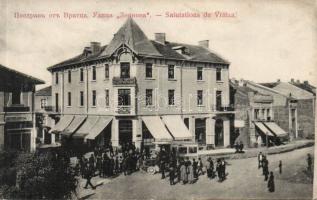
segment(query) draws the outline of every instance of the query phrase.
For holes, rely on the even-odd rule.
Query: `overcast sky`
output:
[[[196,0],[178,1],[167,0],[157,1],[97,1],[93,0],[73,1],[39,1],[27,0],[23,1],[9,0],[1,0],[0,37],[0,63],[7,66],[45,80],[48,85],[51,81],[51,75],[45,68],[81,53],[84,47],[89,45],[90,41],[98,41],[105,45],[112,39],[113,35],[127,18],[116,19],[120,12],[131,13],[150,13],[146,18],[134,18],[149,38],[153,39],[155,32],[165,32],[168,41],[182,42],[196,45],[199,40],[210,40],[210,48],[231,62],[230,69],[230,77],[241,78],[261,82],[275,81],[279,78],[283,81],[288,81],[292,78],[309,81],[317,85],[316,21],[314,1],[253,1],[200,1]],[[165,12],[208,12],[212,13],[220,11],[236,15],[232,18],[171,18],[165,17]],[[35,19],[15,18],[13,13],[42,13],[46,15],[46,19]],[[75,13],[88,13],[89,19],[65,19],[62,12]],[[100,19],[92,18],[92,12],[112,13],[114,17],[107,19]],[[48,19],[48,13],[59,13],[63,18],[58,19]]]

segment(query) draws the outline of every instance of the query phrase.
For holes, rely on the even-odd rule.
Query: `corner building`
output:
[[[55,118],[60,118],[59,122],[52,128],[51,133],[56,135],[55,140],[59,140],[64,137],[72,139],[77,144],[103,145],[111,141],[113,146],[117,147],[126,142],[134,142],[137,147],[153,147],[157,145],[168,145],[172,143],[198,143],[201,149],[208,149],[218,147],[229,147],[234,139],[230,137],[230,125],[233,112],[229,104],[229,62],[209,50],[209,40],[200,41],[198,45],[191,45],[166,41],[166,33],[155,33],[155,40],[149,40],[133,19],[129,18],[114,36],[108,45],[103,46],[97,42],[91,42],[91,47],[86,47],[80,55],[48,68],[52,75],[52,99]]]

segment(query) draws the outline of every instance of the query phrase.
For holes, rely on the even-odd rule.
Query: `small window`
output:
[[[71,83],[71,70],[68,70],[68,83]]]
[[[57,71],[55,74],[55,84],[58,84],[59,80],[59,76]]]
[[[152,64],[151,63],[147,63],[146,66],[146,78],[152,78]]]
[[[84,80],[84,69],[82,68],[80,68],[80,82],[83,82]]]
[[[109,104],[109,90],[107,90],[109,89],[105,90],[105,105],[108,106],[109,106],[110,102]]]
[[[259,118],[259,109],[254,109],[254,116],[255,120],[258,120]]]
[[[198,90],[197,93],[197,105],[203,105],[203,91],[202,90]]]
[[[174,93],[176,91],[172,90],[168,90],[168,101],[169,105],[175,105],[175,103],[174,100],[175,102]]]
[[[107,63],[105,66],[105,79],[108,79],[109,77],[109,66]]]
[[[130,78],[130,63],[121,63],[120,66],[121,71],[120,73],[120,77],[123,78]]]
[[[221,75],[221,68],[217,68],[216,71],[216,81],[221,81],[222,80]]]
[[[153,90],[151,89],[146,89],[146,105],[148,106],[149,105],[153,105]]]
[[[96,78],[96,66],[93,66],[92,69],[92,80],[94,80],[95,82]]]
[[[174,65],[168,65],[168,79],[174,79]]]
[[[92,93],[92,106],[96,106],[96,90],[93,90]]]
[[[80,106],[84,106],[84,92],[82,91],[80,91]]]
[[[203,80],[203,68],[202,67],[198,67],[197,70],[197,80]]]
[[[46,104],[46,99],[41,99],[41,109],[45,108]]]
[[[68,92],[68,106],[71,106],[71,92]]]

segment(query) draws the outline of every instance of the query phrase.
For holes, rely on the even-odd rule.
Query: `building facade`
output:
[[[31,151],[35,150],[36,138],[37,133],[35,127],[35,117],[34,106],[35,108],[34,100],[35,86],[38,84],[44,84],[44,81],[38,79],[6,67],[0,64],[0,81],[1,79],[0,88],[0,149],[11,149],[27,151]]]
[[[294,82],[292,79],[289,83],[279,81],[271,83],[265,83],[259,84],[249,81],[242,80],[238,81],[233,79],[230,82],[230,101],[234,106],[235,110],[234,137],[236,137],[236,143],[240,142],[240,141],[250,147],[254,147],[263,145],[267,145],[267,141],[273,144],[278,144],[295,139],[310,138],[314,138],[315,99],[314,86],[309,85],[309,88],[307,82],[302,84],[298,81]]]
[[[231,145],[230,130],[230,122],[233,113],[229,103],[229,63],[219,56],[209,50],[208,41],[202,41],[197,45],[168,42],[164,33],[155,33],[155,40],[149,40],[140,28],[132,19],[128,19],[115,35],[108,45],[102,46],[96,42],[92,42],[90,47],[86,47],[80,55],[48,68],[52,75],[52,96],[53,110],[57,113],[56,117],[61,119],[50,132],[56,135],[55,139],[64,137],[100,145],[111,141],[113,146],[119,146],[124,143],[134,142],[137,147],[159,144],[169,144],[177,142],[194,142],[203,148],[226,147]]]

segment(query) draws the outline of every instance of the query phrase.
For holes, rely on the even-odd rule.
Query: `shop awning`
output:
[[[89,134],[84,138],[87,139],[94,140],[107,126],[111,121],[113,119],[110,117],[99,117],[98,121],[97,121],[89,132]]]
[[[279,126],[275,123],[273,122],[265,122],[265,124],[268,128],[269,129],[278,137],[284,137],[288,135],[286,131],[285,131]]]
[[[170,131],[175,140],[186,140],[191,139],[193,138],[191,134],[184,123],[181,117],[179,116],[163,116],[162,118],[169,131]]]
[[[148,129],[154,138],[155,140],[155,142],[172,141],[173,139],[171,135],[169,133],[159,116],[145,116],[147,117],[142,117],[142,119]]]
[[[254,122],[254,123],[261,131],[262,132],[266,135],[270,136],[274,136],[274,135],[270,130],[266,128],[264,124],[261,122]]]
[[[86,116],[75,116],[71,123],[70,122],[69,126],[64,129],[65,130],[60,133],[63,135],[70,136],[78,129],[80,125],[82,125],[86,118]]]
[[[97,122],[99,118],[98,116],[88,116],[86,120],[82,126],[75,132],[76,133],[72,135],[72,137],[77,138],[83,138],[88,135],[90,131],[94,126]]]
[[[244,126],[244,121],[242,120],[234,120],[234,127],[237,128],[243,128]]]
[[[73,115],[66,115],[62,116],[58,123],[50,130],[50,133],[56,134],[61,132],[68,127],[71,122],[73,121],[74,117]]]

